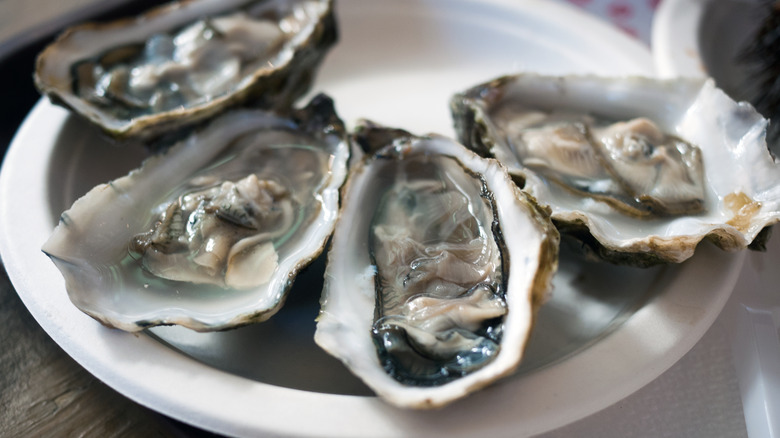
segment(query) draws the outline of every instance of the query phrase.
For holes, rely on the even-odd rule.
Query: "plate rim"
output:
[[[657,73],[661,77],[669,78],[679,76],[704,77],[708,76],[699,49],[699,36],[702,17],[713,0],[664,0],[659,4],[654,17],[651,29],[651,41],[653,49],[652,53]]]
[[[581,353],[567,360],[513,380],[518,383],[496,385],[439,411],[423,412],[398,410],[372,397],[322,394],[274,386],[240,377],[212,368],[167,347],[148,336],[106,329],[71,305],[64,292],[49,298],[36,291],[54,289],[64,291],[64,281],[42,252],[19,246],[20,238],[14,231],[21,222],[40,223],[45,218],[11,218],[0,223],[0,253],[11,282],[27,308],[52,339],[93,375],[132,400],[164,414],[207,430],[241,436],[260,432],[285,435],[360,436],[366,433],[361,422],[335,424],[325,413],[313,411],[305,402],[313,397],[351,413],[350,417],[370,418],[378,424],[376,431],[406,435],[433,433],[436,425],[443,424],[474,405],[501,396],[517,401],[516,387],[538,391],[578,366],[586,357]],[[681,292],[664,292],[652,300],[653,305],[643,307],[618,329],[585,350],[590,356],[608,354],[615,345],[628,347],[637,339],[624,329],[639,330],[650,326],[656,334],[667,335],[664,354],[640,376],[632,378],[619,387],[592,393],[597,381],[579,383],[579,399],[571,400],[575,394],[556,394],[522,407],[535,410],[527,423],[510,423],[518,434],[539,434],[570,423],[608,407],[649,383],[679,360],[700,339],[716,318],[735,285],[746,255],[722,253],[706,244],[701,250],[706,253],[687,262],[691,276],[706,268],[708,258],[725,259],[725,269],[719,273],[722,285],[705,309],[697,306],[705,296],[704,292],[691,287]],[[43,118],[53,126],[61,126],[69,115],[42,98],[23,122],[6,155],[0,175],[0,212],[11,211],[11,202],[20,196],[46,193],[45,178],[36,180],[37,173],[11,165],[26,156],[50,157],[45,153],[46,144],[30,145],[28,139],[46,135],[35,126]],[[589,28],[596,38],[608,38],[622,51],[643,48],[635,57],[639,60],[649,56],[646,47],[603,22],[569,5],[543,0],[528,0],[520,4],[509,0],[484,0],[481,2],[525,13],[532,9],[534,16],[549,16],[559,20],[576,17],[582,28]],[[31,255],[58,274],[53,278],[28,272],[24,269]],[[296,404],[299,412],[310,420],[290,423],[289,404]],[[627,373],[641,355],[636,354],[614,372]],[[257,416],[252,401],[275,399],[263,406],[265,415]],[[474,430],[451,430],[445,426],[441,431],[451,436],[468,435]],[[500,433],[507,423],[491,426]],[[20,189],[12,185],[21,181],[29,184]],[[600,361],[587,366],[610,366]],[[514,417],[530,413],[512,411]],[[471,5],[478,0],[458,0]],[[85,350],[85,339],[94,348]],[[213,392],[214,387],[230,390]],[[186,397],[177,391],[187,390]],[[48,166],[38,170],[44,174]],[[683,339],[674,338],[682,332]],[[152,377],[138,380],[138,376]]]

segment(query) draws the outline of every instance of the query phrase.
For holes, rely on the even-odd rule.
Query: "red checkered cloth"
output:
[[[566,0],[570,3],[578,6],[612,23],[629,34],[648,44],[650,40],[652,19],[654,12],[661,0]]]

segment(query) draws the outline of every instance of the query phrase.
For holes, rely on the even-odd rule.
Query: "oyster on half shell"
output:
[[[315,70],[337,37],[332,0],[189,0],[156,8],[137,18],[120,20],[104,24],[90,23],[70,28],[38,56],[34,81],[41,92],[96,124],[112,137],[150,139],[215,116],[229,107],[246,102],[265,109],[286,108],[307,91],[313,79]]]
[[[322,251],[338,217],[339,189],[346,177],[349,148],[344,126],[335,113],[331,99],[320,94],[305,109],[295,110],[289,118],[258,110],[234,110],[223,115],[164,152],[147,159],[140,168],[117,180],[95,187],[61,215],[60,223],[42,249],[62,272],[69,296],[76,306],[105,325],[133,332],[154,325],[177,324],[201,331],[218,330],[267,319],[279,309],[297,273]]]
[[[505,169],[493,160],[483,159],[450,139],[434,135],[421,137],[367,123],[357,128],[356,139],[366,154],[352,169],[343,194],[343,207],[329,253],[315,342],[336,357],[386,401],[402,407],[429,408],[444,405],[513,372],[521,359],[537,308],[551,287],[551,278],[557,267],[558,235],[547,214],[513,184]]]
[[[573,236],[602,258],[615,262],[643,266],[663,262],[680,262],[690,257],[701,240],[707,239],[727,250],[743,249],[766,234],[761,231],[780,220],[780,169],[767,149],[765,139],[766,121],[747,103],[736,103],[710,81],[684,78],[665,80],[637,77],[557,76],[522,74],[498,78],[453,96],[451,107],[458,135],[464,144],[507,165],[523,188],[552,209],[552,219],[562,233]]]

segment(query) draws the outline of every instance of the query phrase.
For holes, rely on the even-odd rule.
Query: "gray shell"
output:
[[[65,106],[98,126],[111,137],[122,139],[136,138],[151,139],[213,117],[230,107],[247,102],[262,109],[287,108],[310,87],[316,69],[337,38],[332,0],[190,0],[159,7],[133,19],[124,19],[106,23],[87,23],[68,29],[38,56],[34,79],[37,88],[55,103]],[[268,24],[276,38],[258,58],[242,59],[239,72],[219,90],[182,103],[165,106],[137,108],[120,104],[132,99],[117,100],[110,91],[119,80],[110,79],[109,84],[96,92],[88,82],[95,80],[94,68],[117,68],[117,76],[130,83],[147,68],[151,69],[158,58],[147,59],[157,37],[167,37],[170,45],[177,34],[195,23],[208,23],[232,13],[241,13],[251,25],[257,20]],[[157,86],[173,88],[178,93],[183,83],[193,78],[191,59],[166,63],[166,70],[154,73]],[[211,51],[218,59],[230,51],[220,49]],[[257,43],[248,44],[243,50],[253,51]],[[220,34],[209,27],[204,35]],[[161,101],[157,94],[145,103]],[[139,52],[147,57],[138,61]]]
[[[400,130],[367,125],[358,128],[356,136],[367,154],[352,168],[344,189],[342,213],[332,239],[315,338],[316,343],[337,358],[387,402],[406,408],[431,408],[445,405],[513,372],[521,359],[534,319],[535,312],[551,288],[551,279],[557,268],[558,235],[545,211],[515,187],[505,169],[493,160],[481,158],[453,140],[434,135],[417,137]],[[501,266],[496,271],[481,262],[497,255],[490,239],[495,239],[500,249]],[[464,256],[466,245],[480,240],[479,249]],[[472,340],[477,347],[461,348],[460,337]],[[504,316],[496,319],[493,312],[503,307]],[[498,349],[483,340],[490,337]],[[417,347],[409,349],[404,338]],[[481,332],[487,325],[495,331]],[[498,286],[489,279],[500,278]]]
[[[510,169],[538,201],[552,209],[552,217],[561,232],[575,237],[601,257],[614,262],[642,266],[664,262],[680,262],[692,256],[697,245],[706,238],[726,250],[742,250],[763,236],[762,231],[780,220],[780,168],[768,151],[765,139],[766,121],[748,104],[733,101],[711,81],[681,78],[666,80],[639,77],[549,76],[533,74],[519,74],[500,78],[476,86],[452,97],[451,107],[459,137],[464,144],[483,154],[496,157]],[[506,133],[504,126],[511,122],[497,118],[498,108],[509,105],[592,114],[613,120],[644,117],[654,121],[662,130],[683,139],[699,148],[703,165],[704,191],[703,209],[696,213],[645,218],[631,216],[605,203],[566,190],[523,165],[513,136]]]
[[[340,188],[346,177],[349,148],[344,126],[335,114],[331,100],[321,94],[309,106],[285,118],[260,110],[236,110],[226,113],[164,152],[146,160],[140,168],[119,179],[95,187],[63,213],[59,224],[42,248],[64,275],[69,298],[81,310],[106,325],[128,331],[138,331],[150,326],[178,324],[199,331],[221,330],[267,319],[280,308],[297,273],[321,253],[332,231],[338,215]],[[248,177],[253,180],[271,181],[287,189],[292,220],[276,227],[283,232],[270,236],[257,235],[267,231],[260,226],[255,234],[221,241],[222,231],[237,228],[243,233],[250,227],[245,224],[237,225],[245,216],[230,214],[251,210],[254,204],[215,205],[221,228],[197,228],[198,252],[172,252],[192,260],[188,254],[225,254],[209,248],[209,239],[229,245],[230,253],[205,282],[200,276],[191,280],[183,278],[191,271],[189,264],[171,275],[150,265],[145,252],[142,257],[132,248],[137,237],[159,227],[160,214],[192,191],[191,187],[222,188]],[[301,156],[323,168],[316,178],[305,179],[313,173],[302,170]],[[241,273],[250,273],[234,282],[227,279],[234,260]],[[193,227],[199,215],[189,215],[190,220],[178,221]]]

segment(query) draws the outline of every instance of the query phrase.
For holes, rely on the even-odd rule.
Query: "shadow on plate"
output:
[[[352,395],[372,395],[371,391],[348,371],[340,362],[326,354],[314,343],[315,319],[319,311],[319,299],[325,267],[325,257],[321,256],[298,277],[282,310],[268,321],[224,332],[199,333],[180,327],[156,327],[147,331],[155,338],[201,362],[227,372],[272,385],[315,392]],[[555,290],[546,304],[540,309],[525,358],[515,376],[520,376],[553,364],[581,351],[616,329],[654,295],[661,292],[674,276],[675,268],[662,266],[646,269],[615,266],[603,263],[586,262],[577,255],[563,249],[559,269],[554,280]]]

